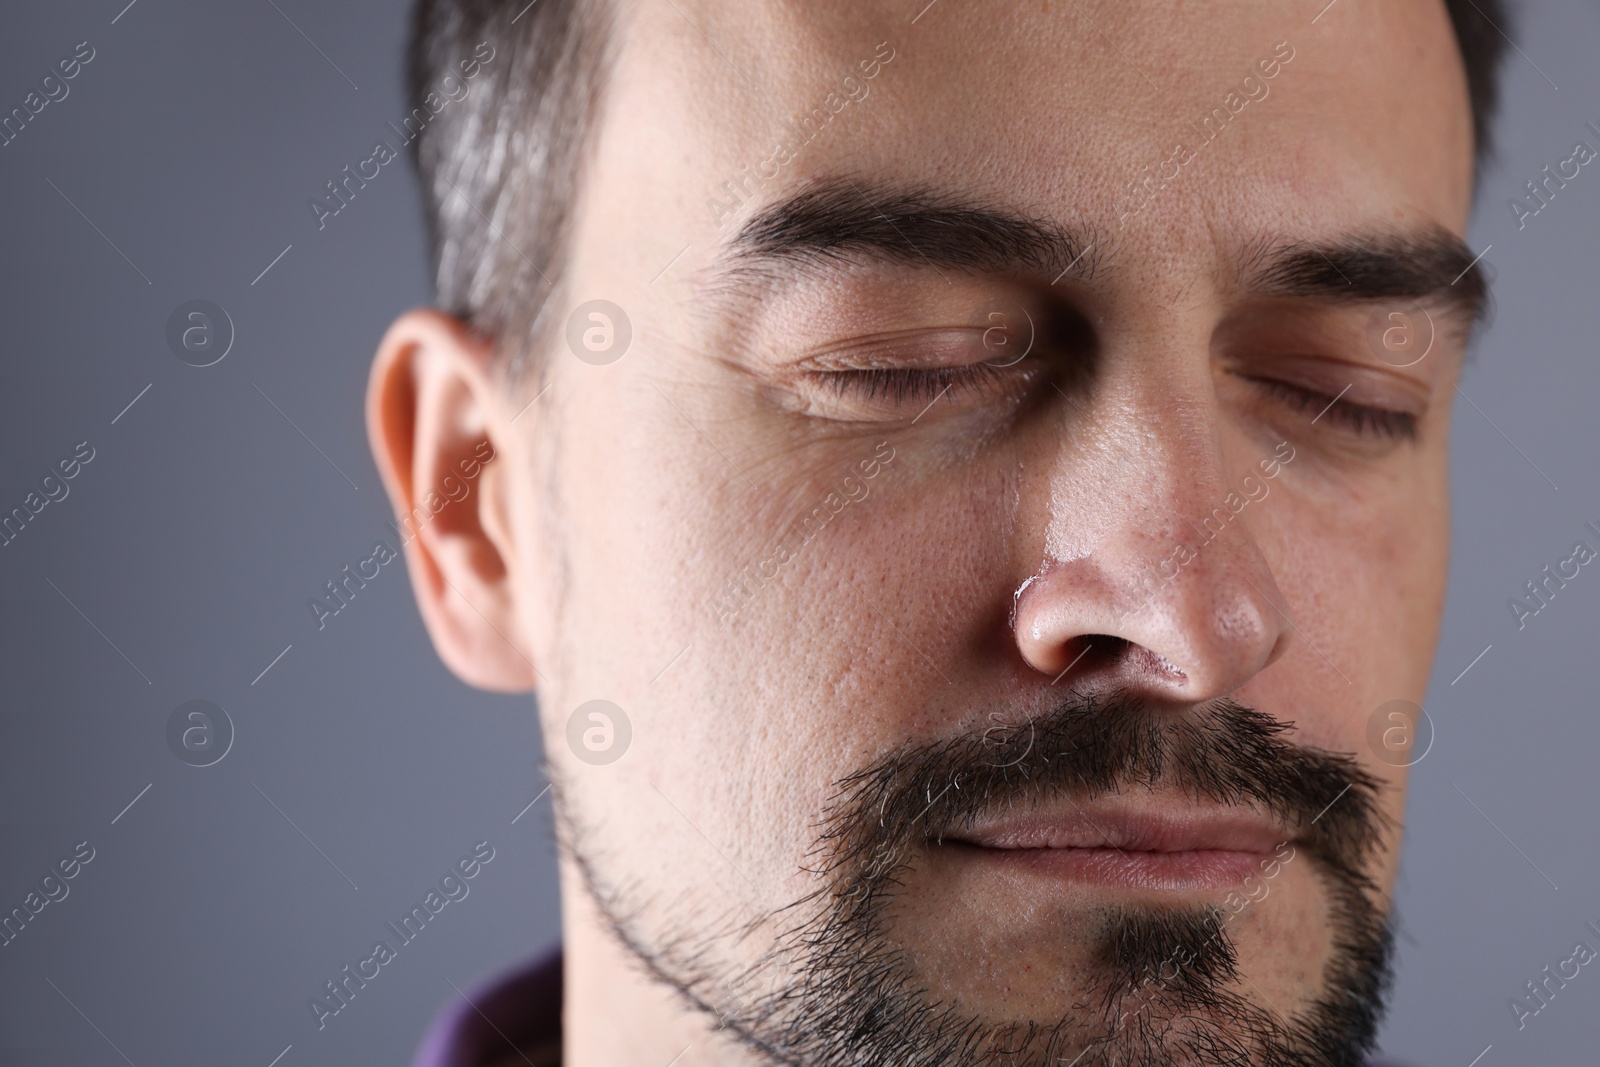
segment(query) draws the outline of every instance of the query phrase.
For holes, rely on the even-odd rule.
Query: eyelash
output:
[[[1417,435],[1417,419],[1413,414],[1352,403],[1317,391],[1274,380],[1256,379],[1262,387],[1302,411],[1341,423],[1348,429],[1360,434],[1395,440],[1414,441]]]
[[[865,400],[887,399],[898,403],[913,400],[932,401],[946,390],[979,389],[1005,376],[988,362],[962,366],[931,368],[872,368],[825,373],[826,379],[838,395],[853,394]],[[1358,434],[1393,440],[1415,441],[1417,434],[1417,421],[1415,415],[1350,402],[1313,390],[1274,380],[1258,379],[1258,384],[1299,410],[1337,422]]]
[[[933,400],[946,390],[979,389],[1004,377],[1002,371],[985,362],[963,366],[928,368],[871,368],[824,373],[826,380],[838,395],[853,394],[865,400],[887,399],[896,402],[911,400]]]

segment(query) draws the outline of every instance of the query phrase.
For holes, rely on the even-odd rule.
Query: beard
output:
[[[1228,699],[1178,713],[1112,693],[1102,699],[1074,695],[1035,718],[902,749],[837,782],[807,863],[824,888],[757,920],[646,934],[647,897],[604,876],[558,788],[557,805],[564,844],[614,935],[655,979],[669,986],[762,1062],[800,1067],[941,1067],[961,1064],[1084,1067],[1227,1064],[1256,1067],[1358,1067],[1372,1046],[1391,977],[1392,933],[1369,870],[1386,825],[1377,803],[1379,783],[1350,757],[1296,745],[1282,736],[1289,726]],[[1215,804],[1251,806],[1292,828],[1294,845],[1308,853],[1324,897],[1330,945],[1314,997],[1286,1017],[1242,972],[1224,909],[1208,905],[1133,905],[1079,909],[1073,936],[1087,947],[1087,978],[1045,1018],[1005,1018],[982,1014],[935,990],[893,931],[896,922],[936,924],[906,891],[907,880],[929,849],[988,815],[1064,798],[1080,800],[1158,786]],[[730,946],[766,937],[756,962],[737,962]]]

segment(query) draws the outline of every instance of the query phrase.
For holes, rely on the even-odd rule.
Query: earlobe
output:
[[[490,375],[491,345],[455,318],[428,308],[405,313],[391,326],[379,346],[369,379],[366,414],[370,444],[396,517],[395,531],[400,540],[421,614],[440,657],[466,683],[499,692],[531,689],[536,675],[519,622],[514,542],[507,518],[507,481],[497,469],[509,451],[496,436],[509,433],[498,422],[498,393]]]

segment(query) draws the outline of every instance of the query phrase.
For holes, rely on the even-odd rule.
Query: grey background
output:
[[[435,1009],[462,987],[558,936],[558,908],[547,798],[511,823],[543,786],[530,701],[468,691],[433,656],[397,563],[317,632],[304,601],[391,533],[359,415],[370,352],[393,315],[430,297],[414,176],[391,165],[319,233],[305,201],[405,115],[399,76],[405,5],[398,0],[201,2],[197,0],[72,0],[9,10],[0,44],[0,111],[7,112],[82,39],[98,54],[0,157],[6,271],[0,291],[0,510],[10,510],[54,463],[87,438],[97,456],[0,557],[0,909],[11,910],[56,860],[87,838],[97,856],[0,956],[0,1064],[223,1063],[288,1066],[404,1062]],[[1505,200],[1600,125],[1600,9],[1540,0],[1522,4],[1521,54],[1510,55],[1500,161],[1487,175],[1471,240],[1495,274],[1497,318],[1464,382],[1455,453],[1456,535],[1450,599],[1428,707],[1438,740],[1415,774],[1399,896],[1404,940],[1386,1050],[1421,1067],[1595,1063],[1600,972],[1589,966],[1519,1033],[1507,1002],[1546,965],[1564,960],[1600,911],[1595,792],[1600,726],[1592,694],[1600,575],[1589,567],[1519,633],[1505,602],[1600,520],[1594,302],[1600,290],[1600,168],[1591,165],[1519,233]],[[305,1002],[480,839],[497,855],[417,941],[319,1033]],[[200,370],[177,361],[163,340],[168,313],[189,298],[212,299],[230,312],[238,337],[224,361]],[[166,718],[187,699],[212,699],[230,713],[238,736],[227,759],[197,770],[166,749]]]

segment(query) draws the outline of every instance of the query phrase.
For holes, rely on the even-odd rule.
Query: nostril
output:
[[[1075,639],[1064,649],[1068,663],[1052,681],[1052,685],[1060,681],[1071,671],[1075,677],[1081,677],[1097,670],[1116,665],[1127,657],[1132,646],[1128,640],[1108,634],[1088,634]]]
[[[1084,659],[1107,664],[1114,663],[1126,657],[1132,645],[1128,639],[1108,634],[1089,634],[1082,639],[1091,650],[1089,655]]]
[[[1138,676],[1153,680],[1159,678],[1164,685],[1181,684],[1187,680],[1187,674],[1173,662],[1157,652],[1126,638],[1105,633],[1092,633],[1075,638],[1064,647],[1065,666],[1052,680],[1051,685],[1061,681],[1070,673],[1074,679],[1084,679],[1095,674],[1117,670],[1130,677]]]

